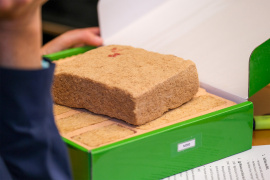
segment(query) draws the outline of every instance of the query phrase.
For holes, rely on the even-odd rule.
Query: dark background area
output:
[[[51,0],[46,2],[42,8],[43,31],[43,44],[47,42],[55,37],[60,34],[66,31],[66,30],[78,28],[98,26],[97,6],[98,0]]]

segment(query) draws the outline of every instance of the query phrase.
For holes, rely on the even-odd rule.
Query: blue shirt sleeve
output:
[[[5,177],[15,179],[66,180],[72,179],[71,175],[67,149],[59,134],[54,121],[53,111],[52,107],[53,103],[51,93],[51,89],[55,65],[47,61],[50,64],[47,68],[38,70],[17,70],[0,68],[0,178]]]

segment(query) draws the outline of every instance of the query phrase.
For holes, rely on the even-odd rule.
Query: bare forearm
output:
[[[20,69],[37,69],[41,67],[40,59],[41,59],[40,55],[41,41],[42,41],[41,34],[40,10],[38,8],[34,13],[34,17],[25,21],[21,21],[17,23],[11,20],[10,21],[2,22],[0,25],[1,30],[0,35],[1,40],[0,43],[0,66],[2,67]]]

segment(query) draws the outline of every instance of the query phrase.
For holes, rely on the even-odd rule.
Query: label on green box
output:
[[[196,139],[195,138],[188,141],[181,143],[178,144],[177,149],[178,152],[183,151],[187,149],[192,148],[196,146]]]
[[[196,135],[184,138],[180,138],[182,139],[172,144],[171,148],[172,156],[177,156],[183,154],[183,153],[191,151],[200,147],[202,143],[202,135],[200,134],[196,134]]]

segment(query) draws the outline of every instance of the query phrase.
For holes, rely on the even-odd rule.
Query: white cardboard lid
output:
[[[266,0],[173,0],[100,0],[98,5],[99,23],[101,30],[101,34],[104,41],[104,45],[115,44],[129,45],[165,54],[173,54],[180,57],[194,61],[197,65],[200,81],[235,95],[246,99],[248,98],[249,58],[254,49],[270,37],[270,0]]]

